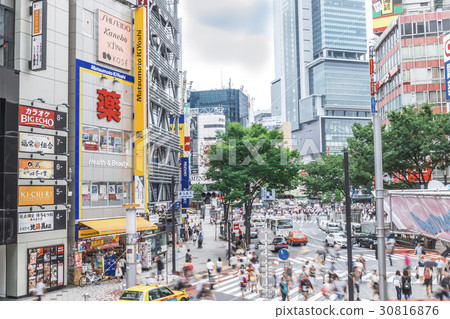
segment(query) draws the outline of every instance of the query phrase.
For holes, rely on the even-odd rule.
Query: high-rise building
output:
[[[366,60],[366,25],[364,0],[338,0],[334,1],[318,0],[274,0],[275,43],[280,43],[281,50],[275,49],[275,73],[281,76],[281,106],[283,118],[291,122],[292,135],[294,147],[300,150],[304,160],[309,160],[324,152],[336,153],[346,146],[346,139],[352,135],[351,127],[355,122],[368,123],[370,104],[369,79],[369,66]],[[277,80],[272,83],[272,92],[277,92]],[[273,95],[271,100],[276,100]]]
[[[245,127],[249,125],[249,97],[241,90],[233,89],[228,89],[209,90],[201,91],[192,91],[190,95],[190,108],[207,108],[216,107],[223,108],[225,116],[227,122],[238,122]]]

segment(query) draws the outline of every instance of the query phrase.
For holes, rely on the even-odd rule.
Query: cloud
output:
[[[222,1],[200,0],[181,1],[180,14],[183,24],[182,32],[183,40],[183,69],[188,71],[188,79],[193,81],[193,87],[198,90],[219,88],[221,84],[221,73],[223,73],[223,85],[227,84],[230,77],[234,88],[238,88],[243,84],[249,94],[255,98],[255,108],[270,108],[270,82],[272,81],[274,65],[273,61],[272,0],[232,0]]]

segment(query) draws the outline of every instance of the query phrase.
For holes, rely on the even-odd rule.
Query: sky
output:
[[[192,90],[207,90],[228,87],[231,78],[231,88],[239,89],[243,85],[245,93],[254,99],[254,110],[270,110],[270,84],[274,79],[273,14],[273,0],[180,0],[179,15],[182,20],[182,28],[183,70],[187,72],[187,81],[193,81]],[[371,8],[371,0],[367,0],[367,9]],[[367,21],[370,22],[370,14]]]

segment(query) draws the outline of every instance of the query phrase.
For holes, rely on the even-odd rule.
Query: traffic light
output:
[[[215,192],[213,192],[212,195],[213,198],[216,198],[217,197],[217,193]]]

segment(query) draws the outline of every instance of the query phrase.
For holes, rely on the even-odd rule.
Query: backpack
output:
[[[410,289],[410,279],[408,278],[406,279],[404,279],[403,286],[404,289]]]

